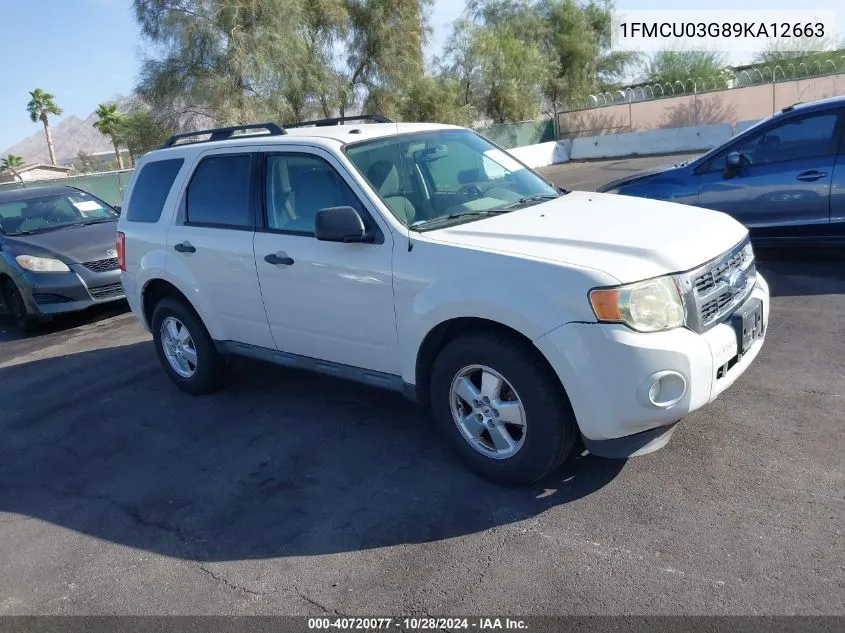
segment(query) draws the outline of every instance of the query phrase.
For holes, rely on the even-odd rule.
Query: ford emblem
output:
[[[745,287],[747,283],[747,276],[743,271],[736,269],[724,278],[731,289],[735,293],[742,291]]]

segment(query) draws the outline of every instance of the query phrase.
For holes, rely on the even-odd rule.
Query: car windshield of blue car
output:
[[[415,132],[351,144],[345,148],[347,156],[397,218],[413,230],[426,230],[476,220],[533,205],[558,197],[564,193],[513,157],[476,133],[466,130],[455,129]]]
[[[27,235],[62,229],[67,227],[116,221],[120,215],[106,203],[84,192],[70,193],[23,199],[11,202],[0,203],[0,230],[7,235]]]

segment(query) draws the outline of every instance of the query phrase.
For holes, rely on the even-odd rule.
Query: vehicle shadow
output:
[[[83,311],[55,316],[51,320],[38,324],[32,332],[24,333],[17,328],[7,310],[0,299],[0,342],[27,339],[65,331],[127,312],[129,308],[128,303],[124,300],[115,301],[93,307]]]
[[[798,247],[776,249],[755,246],[758,268],[769,283],[771,296],[778,297],[822,295],[838,295],[845,294],[845,255],[841,247],[810,248]]]
[[[0,511],[36,518],[101,539],[170,556],[211,561],[322,554],[454,538],[533,517],[555,506],[575,501],[607,485],[626,463],[584,455],[572,460],[536,486],[519,490],[490,484],[471,473],[446,447],[426,414],[397,395],[347,382],[238,359],[227,388],[218,394],[196,398],[182,393],[164,376],[149,341],[120,347],[77,353],[0,368],[4,394],[0,407]]]

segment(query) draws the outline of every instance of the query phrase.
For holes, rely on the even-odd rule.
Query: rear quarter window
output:
[[[138,175],[129,200],[126,215],[126,219],[131,222],[142,222],[153,223],[159,220],[167,197],[178,173],[185,160],[180,158],[149,162],[142,166]]]

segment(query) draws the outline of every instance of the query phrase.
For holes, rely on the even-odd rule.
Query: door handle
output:
[[[186,241],[184,242],[178,243],[174,245],[174,250],[181,253],[192,253],[196,252],[196,248],[188,242]]]
[[[288,266],[294,264],[294,260],[285,253],[281,251],[277,253],[272,253],[265,256],[264,259],[265,262],[275,265],[284,265]]]
[[[823,172],[816,170],[810,170],[798,174],[797,179],[803,181],[813,181],[818,180],[827,176],[827,174]]]

